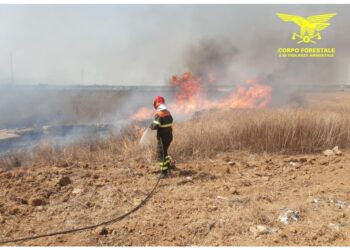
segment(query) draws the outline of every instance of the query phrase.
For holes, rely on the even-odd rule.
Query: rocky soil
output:
[[[337,149],[328,151],[323,154],[290,156],[284,155],[253,154],[242,152],[220,154],[213,158],[177,163],[177,170],[172,172],[170,178],[161,181],[155,194],[145,206],[120,222],[92,230],[22,242],[6,245],[35,246],[65,246],[69,245],[90,246],[187,246],[191,245],[210,246],[220,246],[323,245],[350,246],[350,151],[341,152]],[[29,168],[19,167],[8,171],[0,170],[0,240],[9,239],[73,228],[103,221],[128,211],[139,203],[155,184],[157,176],[156,167],[147,165],[141,162],[131,163],[112,155],[107,162],[62,162],[52,165],[34,164]]]

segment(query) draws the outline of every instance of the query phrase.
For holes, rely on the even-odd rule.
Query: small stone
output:
[[[329,161],[327,160],[323,161],[322,160],[319,164],[324,166],[329,165]]]
[[[83,190],[79,188],[75,188],[72,190],[72,194],[78,194],[82,193]]]
[[[323,155],[328,156],[334,156],[335,154],[333,150],[328,149],[323,151]]]
[[[338,146],[336,146],[333,148],[333,152],[337,155],[342,155],[342,151],[340,151]]]
[[[41,206],[46,204],[45,200],[41,197],[35,197],[33,199],[32,197],[29,201],[29,204],[32,206]]]
[[[85,206],[88,207],[93,207],[93,203],[92,203],[88,201],[88,202],[85,203]]]
[[[239,191],[235,188],[231,188],[230,191],[230,193],[234,195],[238,195],[239,193]]]
[[[302,163],[304,163],[308,161],[309,160],[305,157],[301,157],[300,159],[299,157],[299,161]]]
[[[58,184],[61,186],[66,186],[72,183],[71,179],[70,178],[66,176],[67,177],[63,177],[59,180]]]
[[[35,210],[40,212],[43,211],[44,211],[44,207],[42,206],[39,206],[35,207]]]
[[[214,229],[215,223],[216,222],[209,222],[208,224],[208,228],[209,232],[213,227]]]
[[[22,198],[18,198],[16,199],[20,204],[27,205],[28,203],[28,201],[26,199]]]
[[[247,167],[252,168],[253,168],[257,167],[257,163],[254,161],[251,161],[247,162]]]
[[[192,181],[193,180],[191,176],[187,176],[185,179],[188,181]]]
[[[95,186],[98,188],[103,187],[105,184],[101,182],[98,182],[98,184],[97,182]]]
[[[265,176],[261,177],[261,180],[265,181],[269,181],[270,179],[270,177],[268,176]]]
[[[299,220],[299,212],[292,209],[286,209],[284,213],[281,214],[278,218],[278,220],[284,224],[290,224]]]
[[[107,228],[103,227],[99,232],[99,235],[107,235],[109,232]]]
[[[227,164],[230,166],[235,166],[237,164],[233,161],[229,161]]]
[[[252,185],[251,181],[250,181],[246,179],[241,181],[241,185],[247,187]]]
[[[288,238],[288,236],[284,233],[282,233],[278,236],[281,238],[285,240],[289,239]]]
[[[284,159],[284,162],[296,162],[299,160],[297,158],[293,157],[288,157]]]
[[[14,215],[18,214],[20,211],[21,210],[17,207],[13,208],[9,211],[9,214]]]
[[[212,212],[218,210],[218,207],[216,206],[209,206],[208,209],[209,212]]]
[[[346,226],[345,224],[341,223],[330,223],[329,222],[328,227],[333,230],[338,231],[343,227]]]
[[[308,197],[306,201],[309,203],[313,203],[318,204],[320,203],[320,199],[319,198],[309,197]]]
[[[340,209],[344,209],[348,207],[348,203],[345,201],[337,199],[332,199],[334,198],[330,199],[330,203],[331,203],[335,206]]]
[[[291,162],[293,161],[289,162],[289,165],[297,169],[301,167],[301,164],[297,162]]]
[[[265,225],[255,225],[257,226],[253,226],[249,228],[249,231],[253,233],[256,236],[263,234],[267,234],[276,232],[278,230],[275,228],[271,228]]]
[[[272,163],[274,161],[270,158],[269,158],[265,160],[265,163]]]

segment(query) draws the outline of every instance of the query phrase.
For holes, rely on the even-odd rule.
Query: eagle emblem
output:
[[[321,40],[321,35],[320,31],[321,31],[330,26],[329,20],[337,14],[335,13],[331,13],[319,15],[315,15],[305,18],[300,16],[280,13],[277,13],[277,15],[282,21],[287,22],[293,22],[300,26],[300,34],[294,32],[292,36],[292,40],[299,38],[300,40],[296,44],[305,43],[311,43],[316,44],[315,39]]]

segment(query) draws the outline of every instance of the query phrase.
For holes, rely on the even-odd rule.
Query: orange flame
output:
[[[271,86],[259,83],[257,80],[251,79],[246,82],[249,86],[241,86],[226,98],[222,101],[218,103],[218,107],[242,108],[261,108],[265,107],[270,103],[271,99],[271,93],[272,89]]]
[[[154,115],[154,110],[150,108],[146,107],[141,107],[136,113],[132,115],[131,119],[133,120],[140,121],[151,119],[152,119],[153,113]]]
[[[262,108],[267,106],[270,102],[272,89],[269,85],[260,83],[255,79],[251,79],[246,82],[246,85],[239,87],[222,100],[210,100],[204,92],[201,78],[195,76],[189,72],[185,72],[182,77],[174,75],[169,82],[173,85],[179,88],[175,96],[175,101],[168,105],[169,110],[175,115],[190,115],[197,111],[212,108]],[[144,120],[151,119],[151,118],[155,110],[145,107],[141,107],[132,117],[133,120]]]

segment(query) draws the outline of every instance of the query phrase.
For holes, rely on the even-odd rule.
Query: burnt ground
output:
[[[283,155],[253,154],[242,152],[219,154],[215,158],[177,163],[178,170],[172,172],[171,178],[162,180],[155,194],[145,206],[120,222],[92,230],[16,243],[11,245],[30,246],[65,246],[69,245],[92,246],[142,246],[155,245],[178,246],[191,245],[212,246],[307,245],[350,245],[350,151],[346,151],[340,156],[325,156],[321,154],[289,156]],[[64,162],[50,166],[35,164],[29,168],[18,168],[0,173],[0,240],[15,238],[73,228],[103,221],[128,211],[140,202],[156,182],[156,167],[141,163],[129,164],[126,160],[111,156],[108,162]],[[292,210],[299,216],[285,224],[279,221],[279,217],[287,209]]]

